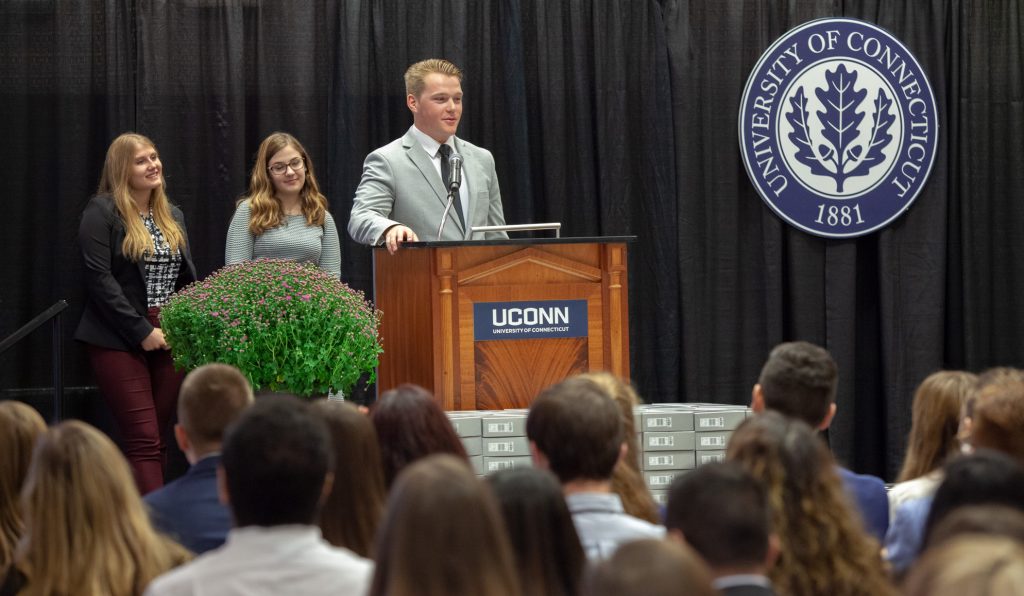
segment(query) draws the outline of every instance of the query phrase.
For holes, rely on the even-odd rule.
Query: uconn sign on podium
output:
[[[587,337],[587,300],[551,300],[541,301],[492,302],[474,304],[474,339],[478,341],[524,339],[580,337]]]

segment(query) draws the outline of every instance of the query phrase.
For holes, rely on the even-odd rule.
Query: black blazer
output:
[[[153,326],[147,319],[147,292],[145,280],[145,260],[132,261],[123,254],[122,246],[125,235],[125,227],[111,197],[107,195],[96,195],[90,200],[83,213],[79,229],[78,239],[83,259],[87,296],[84,310],[75,334],[75,339],[102,347],[121,350],[138,350],[142,341],[152,332]],[[196,272],[191,256],[183,214],[180,209],[171,205],[172,214],[185,235],[185,245],[182,251],[183,259],[175,285],[175,291],[196,280]]]

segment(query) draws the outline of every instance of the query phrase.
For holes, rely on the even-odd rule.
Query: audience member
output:
[[[705,560],[715,578],[714,585],[724,596],[770,596],[775,594],[767,574],[778,554],[778,537],[771,533],[771,513],[764,487],[738,463],[729,461],[707,464],[677,478],[670,489],[666,518],[666,527],[670,538],[687,543]]]
[[[363,557],[371,557],[373,542],[383,510],[386,496],[380,452],[376,433],[369,417],[350,404],[331,400],[319,400],[312,405],[313,412],[327,424],[332,439],[334,454],[334,482],[320,515],[320,525],[324,538],[333,545],[346,548]]]
[[[315,522],[321,505],[330,489],[332,454],[329,434],[324,424],[312,416],[308,406],[294,397],[270,397],[259,399],[228,428],[224,441],[218,480],[222,497],[230,507],[235,524],[224,546],[204,554],[191,563],[157,579],[147,591],[147,595],[214,594],[221,596],[258,594],[359,595],[364,594],[372,572],[372,563],[344,549],[334,547],[324,541]]]
[[[216,471],[221,459],[220,452],[225,430],[253,401],[252,389],[244,375],[234,366],[214,363],[197,367],[186,376],[180,390],[178,402],[178,424],[174,427],[176,441],[192,466],[184,476],[147,495],[144,500],[149,507],[154,524],[195,553],[200,554],[222,545],[231,526],[230,512],[218,497]]]
[[[448,453],[458,456],[469,465],[465,447],[436,399],[424,388],[410,384],[405,384],[382,394],[371,410],[371,419],[376,430],[383,464],[385,483],[389,489],[401,470],[418,459],[436,453]]]
[[[882,564],[877,542],[866,533],[856,516],[840,481],[834,461],[825,443],[803,421],[773,412],[768,412],[746,420],[734,433],[727,448],[727,459],[739,463],[764,485],[772,512],[772,524],[780,542],[780,555],[768,574],[777,592],[788,595],[875,596],[893,593]]]
[[[964,405],[959,434],[963,450],[968,453],[978,448],[999,450],[1020,462],[1024,461],[1024,441],[1018,436],[1024,434],[1021,429],[1024,422],[1024,371],[1006,367],[988,369],[979,376],[975,388],[968,396]],[[904,572],[917,556],[923,543],[926,519],[932,506],[932,494],[916,498],[908,498],[897,507],[892,524],[885,541],[886,557],[897,574]]]
[[[610,373],[599,372],[580,375],[597,383],[613,398],[620,409],[627,451],[614,468],[612,478],[612,491],[620,496],[625,513],[652,523],[661,523],[661,518],[658,508],[644,481],[639,461],[641,451],[634,419],[634,410],[640,403],[639,396],[631,384]]]
[[[1020,378],[1005,378],[979,387],[974,405],[969,441],[974,448],[984,448],[996,450],[1008,455],[1024,466],[1024,372],[1018,371],[1022,373]]]
[[[929,535],[929,540],[925,548],[930,549],[952,538],[967,534],[979,534],[1001,536],[1013,539],[1024,545],[1024,510],[1020,507],[1013,507],[1005,505],[967,505],[958,507],[944,516],[932,529]]]
[[[980,449],[969,455],[960,457],[950,462],[945,471],[946,477],[936,492],[928,510],[921,543],[925,544],[929,542],[932,529],[956,509],[968,505],[984,505],[997,504],[1016,508],[1024,513],[1024,468],[1012,458],[1001,452],[985,449]]]
[[[46,424],[36,410],[26,404],[15,401],[2,401],[0,405],[0,574],[12,563],[15,546],[22,533],[24,526],[19,500],[19,494],[26,478],[34,447],[38,439],[46,430]]]
[[[822,432],[829,427],[837,411],[835,400],[838,380],[838,368],[832,357],[825,349],[804,341],[781,343],[772,350],[753,389],[751,408],[758,413],[770,410],[802,421]],[[855,502],[866,529],[880,541],[884,539],[889,522],[889,507],[884,482],[877,477],[855,473],[837,465],[842,484]]]
[[[909,596],[1001,596],[1024,594],[1024,547],[1018,542],[1003,536],[965,535],[953,539],[926,553],[910,572],[904,585],[904,595]]]
[[[501,471],[489,477],[489,482],[498,500],[515,557],[519,577],[524,594],[535,596],[576,596],[579,592],[582,572],[586,559],[557,478],[548,471],[531,468]]]
[[[889,492],[890,521],[894,519],[897,506],[907,500],[927,496],[934,493],[942,479],[942,466],[948,458],[960,452],[958,433],[963,408],[977,381],[977,375],[961,371],[939,371],[925,378],[916,390],[912,406],[912,424],[903,465],[896,484]]]
[[[664,528],[626,514],[619,496],[611,491],[611,478],[615,466],[627,451],[620,410],[612,398],[597,384],[585,378],[573,377],[542,391],[530,407],[526,431],[535,466],[552,471],[559,478],[581,542],[589,560],[596,561],[610,556],[619,545],[633,540],[664,537]]]
[[[39,439],[22,493],[25,530],[16,550],[14,561],[0,587],[0,594],[134,596],[141,593],[153,578],[186,561],[190,555],[185,549],[153,528],[141,500],[128,463],[116,445],[106,435],[80,421],[66,421],[52,428]]]
[[[522,593],[514,570],[513,553],[494,497],[486,485],[475,477],[463,459],[449,454],[439,454],[421,459],[402,472],[391,490],[375,551],[377,566],[369,596],[518,596]]]
[[[712,587],[711,576],[703,561],[689,548],[680,543],[651,539],[646,539],[622,545],[610,558],[598,563],[587,574],[583,594],[587,596],[714,596],[719,593]]]

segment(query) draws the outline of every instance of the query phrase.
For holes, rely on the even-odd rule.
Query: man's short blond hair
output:
[[[434,58],[425,60],[412,64],[405,73],[404,77],[407,94],[418,98],[424,89],[426,76],[433,73],[457,77],[461,83],[463,76],[462,71],[452,63],[446,60]]]
[[[206,448],[219,445],[222,441],[226,429],[254,400],[252,388],[245,376],[236,367],[218,363],[209,363],[193,370],[185,377],[179,393],[178,414],[179,421],[190,441],[199,448]]]

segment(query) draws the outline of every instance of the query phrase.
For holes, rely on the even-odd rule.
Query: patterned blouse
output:
[[[181,249],[172,252],[169,245],[164,238],[150,211],[148,215],[142,217],[144,224],[152,237],[155,248],[155,253],[146,255],[145,268],[147,291],[147,306],[151,308],[164,306],[175,289],[175,285],[182,261]]]

